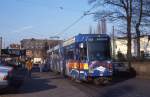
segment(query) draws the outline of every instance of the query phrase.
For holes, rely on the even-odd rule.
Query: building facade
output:
[[[55,46],[60,43],[61,43],[61,40],[53,40],[41,39],[37,39],[31,38],[33,39],[24,39],[21,41],[21,45],[22,49],[26,49],[27,52],[26,53],[27,57],[29,57],[33,58],[34,63],[39,62],[44,62],[44,58],[45,59],[47,54],[46,53],[48,49]]]
[[[116,56],[118,52],[120,52],[125,55],[127,55],[127,42],[126,38],[118,37],[116,38],[115,39],[115,54]],[[140,40],[140,50],[142,53],[143,51],[145,55],[146,54],[150,55],[150,44],[149,39],[150,41],[150,36],[149,35],[145,35],[141,37]],[[131,49],[132,55],[133,56],[137,56],[137,44],[136,39],[132,39],[131,44],[132,42],[132,46],[131,48],[132,50]]]
[[[11,43],[9,47],[12,49],[21,49],[21,45],[19,44],[17,44],[13,43],[12,45]]]

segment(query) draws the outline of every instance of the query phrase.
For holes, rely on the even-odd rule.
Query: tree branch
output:
[[[114,5],[119,7],[124,8],[124,6],[120,4],[116,3],[112,1],[108,1],[110,0],[104,2],[107,4]]]

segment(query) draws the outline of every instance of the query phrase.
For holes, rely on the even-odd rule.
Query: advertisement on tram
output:
[[[109,36],[105,34],[80,34],[67,40],[58,46],[49,50],[51,61],[50,64],[52,68],[51,69],[53,70],[61,73],[68,76],[69,77],[73,80],[87,81],[91,81],[91,80],[96,84],[105,83],[111,80],[112,74],[113,72],[111,58],[111,41]]]

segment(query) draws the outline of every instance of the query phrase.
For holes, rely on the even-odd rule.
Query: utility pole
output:
[[[2,60],[2,56],[1,52],[2,48],[2,37],[0,37],[0,60]]]
[[[113,47],[113,59],[115,59],[115,35],[113,34],[115,34],[114,30],[115,30],[113,25],[112,31],[112,35]]]

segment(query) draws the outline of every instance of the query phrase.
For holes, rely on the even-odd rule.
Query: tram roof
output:
[[[79,34],[75,36],[68,39],[69,40],[64,41],[62,45],[60,45],[60,44],[48,50],[47,52],[51,52],[56,50],[62,46],[63,47],[76,43],[79,43],[87,41],[87,38],[92,37],[99,37],[103,38],[106,37],[110,37],[106,34]]]
[[[79,34],[63,42],[63,46],[65,46],[75,43],[79,43],[84,42],[88,39],[86,38],[93,37],[110,37],[106,34]]]

